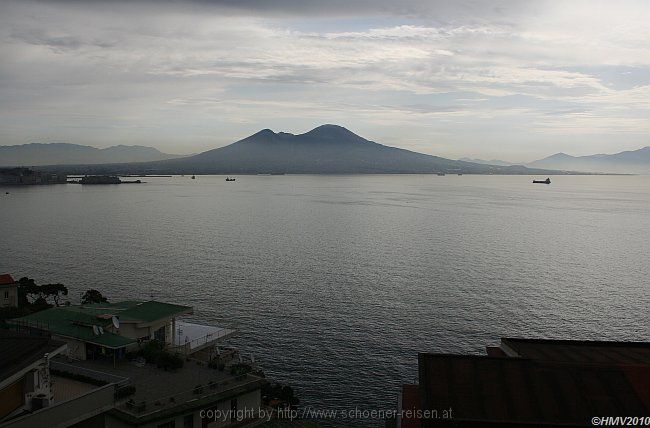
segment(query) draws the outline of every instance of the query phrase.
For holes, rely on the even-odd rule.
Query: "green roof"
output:
[[[131,303],[136,303],[131,305],[126,309],[118,314],[121,321],[126,320],[130,320],[144,322],[150,322],[183,314],[191,313],[193,307],[153,301],[147,301],[145,302],[128,302]]]
[[[153,301],[122,301],[113,303],[103,303],[49,308],[11,321],[14,324],[26,324],[36,328],[47,330],[53,333],[112,348],[119,348],[136,342],[136,340],[106,331],[100,335],[94,335],[93,326],[105,328],[112,324],[111,316],[117,316],[121,322],[129,322],[148,323],[192,312],[192,307]]]
[[[113,303],[98,303],[66,307],[68,309],[95,317],[99,315],[114,315],[118,317],[121,322],[151,322],[184,314],[188,314],[192,311],[192,307],[161,302],[153,301],[122,301]]]
[[[120,348],[138,341],[122,336],[106,331],[99,335],[95,335],[93,326],[104,327],[111,323],[110,319],[106,320],[100,319],[94,316],[80,312],[71,307],[54,307],[19,318],[9,321],[13,324],[26,325],[36,328],[49,331],[54,334],[64,336],[99,345],[111,348]]]

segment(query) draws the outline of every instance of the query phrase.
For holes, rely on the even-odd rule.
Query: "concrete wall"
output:
[[[115,329],[112,326],[107,330],[112,332],[128,338],[136,339],[144,337],[151,338],[154,332],[160,328],[168,326],[165,331],[171,331],[171,320],[162,320],[162,321],[149,325],[145,327],[139,327],[134,323],[121,323],[120,326],[119,331]]]
[[[86,360],[86,350],[85,343],[74,339],[53,335],[52,338],[56,340],[64,341],[68,345],[66,354],[71,358],[82,360]]]
[[[1,426],[5,428],[61,427],[69,426],[100,414],[112,408],[114,404],[113,393],[114,395],[114,385],[108,385],[100,387],[89,393],[67,401],[38,410],[31,414],[14,419]]]
[[[261,392],[260,389],[237,396],[237,411],[244,415],[253,412],[257,413],[261,406]],[[207,428],[218,428],[228,426],[234,422],[229,419],[225,420],[222,419],[208,423]],[[231,408],[231,399],[228,399],[217,404],[217,409],[222,411],[224,414],[228,414]],[[195,424],[196,427],[201,427],[201,419],[199,416],[199,425]]]
[[[204,408],[186,412],[186,413],[163,419],[143,425],[138,425],[139,428],[156,428],[164,423],[174,420],[176,428],[180,428],[184,427],[184,417],[187,415],[192,415],[195,428],[201,428],[203,423],[201,415],[206,413],[201,410],[216,409],[226,413],[230,410],[231,402],[230,398],[213,405],[209,405]],[[236,397],[238,410],[243,410],[247,408],[255,412],[261,407],[261,392],[258,388],[257,390],[244,393]],[[108,414],[105,417],[105,428],[131,428],[134,427]],[[207,422],[208,428],[217,428],[229,426],[233,423],[229,420]]]

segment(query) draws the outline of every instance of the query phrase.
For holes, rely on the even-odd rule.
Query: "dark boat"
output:
[[[226,181],[228,182],[231,181],[235,181],[236,179],[234,178],[226,177]]]
[[[550,178],[545,179],[547,180],[533,180],[533,183],[540,184],[551,184],[551,182]]]
[[[191,179],[195,179],[196,178],[194,174],[193,176],[192,174]]]

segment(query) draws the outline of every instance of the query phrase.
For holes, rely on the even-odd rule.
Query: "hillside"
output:
[[[89,146],[63,143],[32,143],[22,145],[0,146],[0,166],[26,166],[84,164],[97,164],[156,161],[178,157],[178,156],[163,153],[154,148],[141,146],[131,146],[119,145],[101,149]]]
[[[575,157],[564,153],[558,153],[543,159],[537,161],[531,162],[528,166],[536,168],[543,168],[592,172],[617,173],[633,173],[646,174],[650,173],[650,146],[632,151],[626,151],[614,154],[599,154]]]
[[[275,133],[269,129],[265,129],[232,144],[189,157],[129,166],[139,171],[172,173],[225,174],[288,173],[299,174],[401,173],[476,173],[519,174],[536,172],[520,166],[503,166],[481,165],[469,162],[457,161],[388,146],[367,140],[340,126],[334,125],[322,125],[308,132],[298,135],[282,132]]]

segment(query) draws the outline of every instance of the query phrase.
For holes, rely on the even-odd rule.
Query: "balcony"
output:
[[[224,339],[228,338],[234,334],[235,330],[215,326],[203,325],[177,320],[175,323],[175,329],[172,342],[172,346],[186,354],[191,354],[213,345]]]

